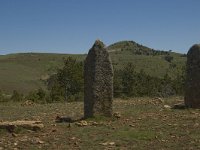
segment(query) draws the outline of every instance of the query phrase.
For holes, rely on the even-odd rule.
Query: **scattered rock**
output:
[[[12,134],[13,137],[17,137],[17,134],[13,133]]]
[[[135,127],[135,125],[130,124],[129,126],[131,127]]]
[[[34,105],[34,102],[30,100],[27,100],[20,105],[22,106],[30,106]]]
[[[11,121],[7,121],[5,122],[1,122],[0,124],[0,128],[6,129],[10,132],[14,132],[15,129],[19,127],[24,128],[30,130],[35,130],[33,131],[40,130],[43,128],[44,128],[44,126],[41,121],[17,121],[9,122]]]
[[[81,121],[76,123],[75,124],[80,127],[87,126],[88,126],[88,122],[84,120]]]
[[[100,143],[100,145],[107,146],[111,146],[115,145],[115,142],[103,142],[105,143]]]
[[[164,108],[169,109],[171,109],[171,106],[168,105],[164,105]]]
[[[181,103],[177,103],[179,104],[175,104],[173,107],[173,109],[186,109],[187,108],[185,104]]]
[[[169,137],[173,138],[176,138],[176,135],[172,135]]]
[[[121,118],[121,114],[119,112],[115,112],[114,114],[113,112],[113,116],[118,119]]]
[[[69,138],[69,140],[75,140],[76,138],[77,137],[73,137]]]
[[[87,126],[95,126],[102,125],[102,123],[98,123],[94,121],[87,121],[83,120],[79,122],[77,122],[74,124],[80,127]]]
[[[154,99],[161,103],[164,103],[164,100],[162,98],[158,97],[157,97]]]
[[[43,144],[46,143],[38,138],[33,138],[32,141],[33,144]]]
[[[100,145],[107,146],[109,144],[106,142],[104,143],[100,143]]]
[[[57,114],[55,121],[58,123],[67,122],[71,123],[72,121],[73,120],[69,117],[58,116]]]
[[[109,145],[113,146],[114,144],[115,146],[115,142],[109,142]]]
[[[40,140],[39,139],[38,144],[44,144],[45,142]]]
[[[90,121],[89,123],[94,126],[96,126],[100,124],[94,121]]]
[[[15,142],[14,145],[15,146],[17,146],[19,144]]]

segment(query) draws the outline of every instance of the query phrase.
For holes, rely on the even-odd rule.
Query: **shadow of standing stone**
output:
[[[85,61],[84,68],[84,118],[86,118],[98,116],[102,116],[111,117],[112,115],[112,111],[113,91],[113,69],[110,57],[108,52],[104,44],[100,40],[96,40],[92,48],[90,49]]]
[[[188,52],[187,57],[186,74],[186,79],[185,96],[185,104],[187,107],[194,108],[200,108],[200,45],[196,44],[192,46]]]

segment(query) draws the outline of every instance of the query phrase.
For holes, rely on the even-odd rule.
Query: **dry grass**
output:
[[[181,110],[165,108],[164,105],[172,105],[181,101],[182,98],[177,97],[163,100],[165,101],[163,102],[157,99],[149,98],[136,98],[128,100],[121,100],[119,99],[115,100],[113,108],[114,112],[118,112],[122,116],[117,118],[105,118],[99,117],[86,120],[86,126],[80,126],[75,122],[70,124],[68,123],[56,123],[55,119],[57,115],[62,116],[71,117],[74,119],[78,119],[82,117],[83,113],[83,103],[79,102],[75,103],[66,103],[68,104],[61,103],[41,105],[36,104],[31,106],[22,106],[19,104],[5,103],[0,105],[0,120],[2,121],[25,120],[39,120],[43,122],[45,126],[43,130],[35,132],[22,129],[14,133],[10,133],[4,130],[0,129],[0,149],[80,149],[138,149],[175,149],[173,150],[182,149],[200,149],[200,109],[185,109]]]

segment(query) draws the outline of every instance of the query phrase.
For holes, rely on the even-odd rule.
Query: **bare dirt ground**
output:
[[[19,150],[23,149],[27,150],[36,149],[46,149],[50,150],[61,149],[83,149],[87,150],[92,149],[120,149],[118,150],[135,149],[137,150],[142,149],[160,149],[189,150],[187,149],[193,150],[200,149],[200,109],[172,109],[169,107],[184,100],[179,97],[165,99],[145,98],[136,98],[127,100],[115,99],[113,109],[115,113],[113,118],[104,118],[100,117],[84,120],[80,120],[83,116],[83,103],[81,102],[66,103],[44,104],[22,105],[19,103],[0,103],[0,122],[22,120],[30,120],[41,121],[45,126],[40,130],[34,131],[21,128],[17,128],[11,132],[10,132],[5,129],[0,129],[0,150],[8,149]],[[72,123],[64,122],[67,121],[72,121],[74,120],[78,120]],[[56,118],[59,119],[60,123],[56,122]],[[60,116],[66,117],[62,120]],[[68,120],[68,118],[72,118],[72,120]]]

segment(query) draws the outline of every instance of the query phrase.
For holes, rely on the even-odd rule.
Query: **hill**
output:
[[[1,89],[6,92],[10,93],[14,90],[17,90],[21,92],[26,93],[32,90],[36,89],[40,87],[43,88],[45,87],[44,80],[48,78],[48,75],[54,72],[55,72],[56,68],[60,66],[62,66],[63,60],[64,59],[70,56],[66,54],[53,54],[31,53],[23,53],[21,54],[13,54],[2,56],[0,56],[0,89]],[[83,55],[69,55],[79,60],[83,60],[85,56]]]
[[[173,76],[180,71],[185,64],[186,60],[186,58],[184,54],[177,53],[170,51],[165,51],[155,50],[139,44],[135,42],[131,41],[121,41],[108,46],[114,67],[117,69],[119,69],[129,62],[131,62],[135,65],[136,71],[140,71],[142,69],[148,74],[152,76],[160,77],[161,79],[167,72],[171,77],[175,77]]]
[[[69,56],[76,58],[79,61],[83,61],[87,55],[79,54],[81,55],[63,54],[58,54],[36,53],[22,53],[18,54],[0,55],[0,89],[7,93],[11,93],[13,90],[17,90],[23,93],[26,93],[32,90],[40,88],[45,88],[45,81],[50,74],[54,73],[56,69],[62,66],[63,60]],[[121,41],[108,46],[108,48],[113,63],[114,69],[120,69],[129,62],[131,62],[135,65],[136,71],[144,70],[147,73],[152,76],[156,76],[161,78],[167,73],[172,77],[181,70],[182,66],[185,64],[186,58],[183,54],[176,53],[168,51],[160,51],[149,48],[132,41]]]

